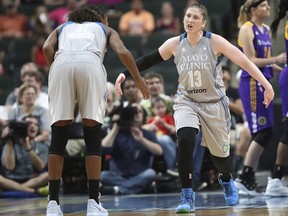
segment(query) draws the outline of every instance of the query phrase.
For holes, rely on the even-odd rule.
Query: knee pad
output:
[[[284,126],[284,130],[280,139],[280,143],[281,142],[284,144],[288,145],[288,117],[285,117],[283,120]]]
[[[267,128],[265,129],[264,129],[252,135],[252,139],[264,148],[267,144],[272,138],[273,134],[273,128]]]
[[[101,124],[98,124],[98,125],[91,127],[83,126],[84,137],[86,148],[86,155],[97,155],[101,156]]]
[[[197,129],[189,127],[183,127],[185,128],[180,128],[177,132],[178,147],[179,146],[187,145],[187,143],[193,143],[193,147],[195,144],[195,138],[197,133]]]
[[[53,154],[60,155],[64,156],[65,148],[66,147],[69,136],[69,131],[70,125],[68,126],[60,127],[52,125],[51,128],[51,142],[49,150],[49,154]]]
[[[191,157],[192,159],[194,147],[195,146],[197,129],[190,127],[183,127],[185,128],[181,128],[177,131],[177,135],[178,153],[178,160],[184,160]],[[184,159],[183,157],[184,154]],[[189,157],[188,156],[189,154]]]
[[[178,165],[179,175],[182,187],[184,188],[188,187],[186,188],[192,187],[192,183],[193,163],[193,151],[195,144],[197,129],[190,127],[183,127],[185,128],[181,128],[177,131],[178,151]]]

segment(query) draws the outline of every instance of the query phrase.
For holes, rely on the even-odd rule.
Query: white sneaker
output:
[[[265,195],[270,196],[277,197],[284,196],[288,196],[288,188],[284,186],[283,181],[283,179],[281,180],[277,178],[271,179],[273,178],[268,177],[268,183],[266,189]]]
[[[108,216],[108,212],[107,210],[103,208],[102,203],[101,205],[100,201],[98,205],[97,202],[93,199],[89,199],[87,205],[87,212],[86,216]]]
[[[56,201],[52,200],[50,201],[49,201],[46,212],[46,216],[63,216],[63,214],[60,208],[60,204],[59,206]]]

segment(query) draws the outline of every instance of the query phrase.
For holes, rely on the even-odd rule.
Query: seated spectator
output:
[[[112,194],[131,194],[140,193],[150,186],[152,182],[156,180],[156,173],[152,168],[152,164],[154,155],[162,155],[163,152],[161,147],[158,143],[157,139],[154,133],[146,130],[142,128],[143,120],[143,110],[139,104],[132,104],[121,110],[118,123],[114,123],[112,129],[102,141],[102,147],[109,148],[109,152],[111,156],[109,166],[109,170],[102,171],[100,180],[103,185],[113,187]],[[99,190],[104,192],[103,187]]]
[[[111,82],[107,82],[108,92],[107,102],[106,109],[106,115],[110,115],[115,109],[116,108],[120,106],[120,98],[116,91],[115,90],[115,86]]]
[[[172,136],[176,138],[176,130],[174,122],[173,116],[167,112],[167,107],[166,103],[164,99],[160,97],[157,97],[152,99],[151,107],[153,111],[154,115],[147,120],[147,124],[143,127],[156,132],[157,137],[159,142],[163,150],[164,162],[165,160],[166,168],[168,169],[168,173],[173,173],[172,171],[176,168],[177,154],[176,155],[177,149],[176,151],[177,148],[175,140],[173,140]],[[178,175],[178,172],[177,174],[174,175]]]
[[[25,116],[30,114],[39,117],[40,132],[35,138],[34,140],[38,142],[45,142],[48,146],[50,142],[50,127],[51,119],[48,110],[40,106],[35,104],[37,92],[37,87],[36,89],[35,85],[29,84],[24,84],[19,88],[19,92],[18,105],[14,108],[8,113],[8,119],[10,120],[14,120],[19,121]]]
[[[47,39],[48,35],[47,36],[44,32],[43,34],[39,34],[37,35],[36,44],[32,47],[31,58],[33,63],[35,63],[41,72],[43,74],[48,78],[49,67],[45,58],[44,55],[42,48],[46,39]]]
[[[164,82],[163,78],[159,73],[149,72],[144,75],[144,79],[147,80],[147,84],[151,98],[146,100],[142,100],[141,103],[147,113],[147,118],[154,116],[151,106],[151,102],[153,98],[160,97],[164,99],[166,103],[168,113],[173,115],[174,111],[173,110],[173,103],[174,103],[171,97],[163,93],[164,91]]]
[[[0,190],[9,190],[27,192],[29,193],[47,196],[48,194],[48,188],[40,188],[48,185],[48,180],[47,164],[48,156],[48,146],[40,142],[35,141],[39,131],[39,125],[37,117],[29,115],[22,118],[21,121],[12,124],[12,122],[3,128],[2,134],[2,138],[4,146],[2,151],[1,160],[3,171],[3,176],[0,175]]]
[[[28,62],[23,65],[20,72],[21,74],[21,78],[22,84],[26,83],[35,85],[37,87],[37,91],[36,104],[48,110],[48,95],[47,93],[43,91],[43,85],[42,87],[43,77],[42,75],[39,71],[38,73],[38,69],[37,65],[31,62]],[[7,106],[9,110],[10,109],[17,106],[17,103],[19,91],[19,87],[17,87],[8,95],[5,102],[5,106]]]
[[[156,127],[156,134],[161,136],[164,135],[175,135],[176,133],[176,131],[173,117],[171,114],[167,113],[167,108],[166,103],[164,99],[160,97],[156,97],[158,98],[153,98],[151,105],[152,111],[153,109],[154,116],[149,118],[147,121],[148,125],[149,123],[153,123]]]
[[[166,113],[172,116],[174,112],[173,107],[174,102],[170,96],[164,94],[164,81],[162,76],[159,73],[149,72],[144,75],[144,79],[146,80],[148,88],[151,98],[146,100],[142,100],[141,103],[147,114],[147,119],[151,118],[155,116],[152,106],[152,101],[157,98],[161,98],[165,101],[166,109]],[[158,141],[161,146],[163,150],[163,158],[166,166],[162,168],[170,175],[175,176],[179,175],[176,171],[176,156],[177,158],[176,144],[170,135],[163,135],[157,137]],[[157,126],[153,123],[148,124],[144,124],[144,128],[150,131],[157,131]]]
[[[120,96],[116,93],[115,87],[113,83],[109,82],[107,82],[108,92],[107,99],[106,110],[104,120],[102,126],[102,131],[105,133],[111,126],[111,118],[116,110],[121,106]]]
[[[113,117],[114,119],[117,114],[119,119],[119,113],[122,108],[132,104],[135,103],[140,103],[142,99],[139,95],[139,89],[138,89],[134,80],[132,77],[128,77],[122,84],[123,97],[121,100],[118,98],[118,94],[115,91],[115,87],[112,83],[113,86],[113,90],[110,90],[110,92],[108,95],[107,104],[107,108],[105,120],[105,124],[103,124],[102,128],[105,135],[109,129],[111,129],[112,126],[111,122]],[[115,98],[117,94],[117,99],[113,103],[109,102],[109,96],[112,92],[112,94],[110,97],[115,99]],[[145,119],[143,123],[146,122],[146,114],[144,111],[144,119]],[[108,92],[109,92],[109,86],[108,88]],[[110,88],[112,88],[110,84]],[[114,95],[115,93],[115,96],[111,96]]]
[[[28,32],[28,18],[26,15],[20,14],[17,11],[18,7],[15,4],[11,3],[5,7],[5,13],[4,15],[0,15],[0,35],[1,37],[18,38],[26,36]]]
[[[141,103],[142,99],[142,95],[140,96],[139,94],[139,89],[138,89],[136,84],[134,80],[130,77],[128,77],[123,83],[122,85],[124,101],[123,102],[123,107],[125,107],[129,105],[130,104],[137,103]],[[140,93],[141,94],[141,91]]]
[[[119,26],[120,35],[122,36],[126,35],[135,36],[141,36],[145,38],[146,37],[154,31],[155,27],[155,22],[154,17],[152,13],[144,9],[144,5],[142,1],[143,0],[132,0],[131,5],[131,10],[125,13],[120,17]]]
[[[36,7],[36,9],[35,14],[32,16],[29,22],[29,26],[31,31],[32,36],[36,36],[37,37],[39,35],[46,34],[47,36],[51,33],[53,29],[52,26],[52,22],[49,17],[47,9],[48,8],[42,5],[40,5]]]
[[[71,11],[75,9],[80,6],[77,0],[67,0],[65,6],[57,8],[49,12],[49,17],[53,22],[53,27],[55,28],[61,24],[67,21],[68,16],[70,12]]]
[[[164,1],[161,6],[160,13],[161,11],[161,13],[160,17],[156,20],[156,32],[158,32],[164,34],[178,35],[182,32],[179,31],[181,30],[180,19],[174,15],[174,9],[172,3],[168,1]]]

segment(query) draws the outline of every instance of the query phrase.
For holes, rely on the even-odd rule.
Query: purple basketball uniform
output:
[[[273,106],[272,102],[267,109],[263,103],[264,99],[264,87],[256,80],[246,71],[242,69],[241,78],[239,86],[239,93],[241,98],[249,128],[252,134],[264,129],[269,128],[274,126],[273,121]],[[268,29],[265,25],[262,33],[255,24],[249,21],[245,24],[251,26],[253,30],[254,34],[254,38],[253,43],[255,51],[256,58],[267,58],[271,57],[271,38],[270,38]],[[259,68],[265,77],[269,80],[273,77],[273,70],[272,65],[266,65],[266,66]],[[238,42],[239,47],[243,52],[243,47],[241,42],[239,39]]]
[[[249,21],[244,24],[247,25],[252,26],[253,32],[254,32],[254,36],[253,43],[256,57],[259,58],[268,58],[272,56],[272,45],[271,40],[267,26],[263,25],[263,34],[259,29],[253,22]],[[269,80],[274,77],[273,76],[273,66],[271,65],[266,65],[266,66],[259,68],[262,72],[265,77]],[[242,69],[241,77],[251,77],[249,73],[246,71]],[[238,44],[241,51],[243,52],[243,47],[242,43],[238,38]]]
[[[288,99],[287,95],[288,89],[288,60],[287,58],[286,66],[281,72],[279,77],[279,81],[280,91],[282,103],[282,116],[284,117],[288,117]],[[285,27],[285,38],[286,52],[287,57],[288,55],[288,22],[287,20]]]

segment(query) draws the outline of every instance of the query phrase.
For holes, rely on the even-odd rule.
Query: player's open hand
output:
[[[264,100],[263,102],[266,108],[268,108],[269,105],[273,99],[275,94],[273,89],[271,85],[271,88],[269,88],[265,89],[264,96]]]
[[[118,95],[122,96],[123,93],[121,87],[122,82],[126,79],[126,76],[122,73],[120,73],[115,82],[115,89],[118,94]]]

